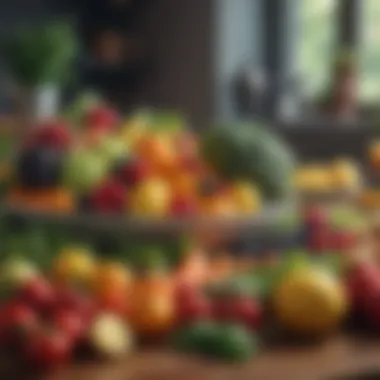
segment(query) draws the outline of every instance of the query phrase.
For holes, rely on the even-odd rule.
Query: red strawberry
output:
[[[151,171],[149,165],[145,161],[141,160],[134,160],[124,164],[119,171],[121,180],[128,186],[133,186],[138,183],[142,181],[150,175]]]
[[[57,121],[53,120],[41,125],[37,127],[33,130],[28,143],[32,145],[43,146],[47,146],[58,149],[66,149],[70,146],[72,138],[70,132],[70,126],[62,121]]]
[[[113,129],[117,125],[119,121],[119,117],[116,111],[110,108],[104,106],[100,106],[89,110],[85,117],[85,125],[88,129],[100,131],[109,131]]]
[[[117,213],[122,212],[125,208],[127,199],[126,195],[126,191],[123,185],[118,180],[110,179],[94,191],[90,196],[90,203],[93,209],[98,212],[107,213]]]

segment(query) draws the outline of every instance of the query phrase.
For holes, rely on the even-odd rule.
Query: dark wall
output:
[[[154,0],[145,20],[145,28],[148,48],[152,54],[153,65],[152,66],[153,74],[147,82],[139,96],[142,101],[151,104],[164,107],[179,108],[186,112],[196,124],[203,122],[208,119],[213,112],[213,40],[213,25],[212,21],[213,1],[209,0]]]

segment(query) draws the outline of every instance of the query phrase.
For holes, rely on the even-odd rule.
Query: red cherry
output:
[[[90,202],[94,210],[98,212],[109,213],[116,213],[124,211],[126,207],[127,200],[126,191],[123,185],[118,180],[110,179],[105,183],[95,190],[90,197]]]
[[[40,331],[36,333],[26,342],[24,352],[28,363],[38,370],[45,371],[52,370],[65,364],[68,363],[73,347],[71,339],[64,333],[57,330],[53,330],[51,331]]]

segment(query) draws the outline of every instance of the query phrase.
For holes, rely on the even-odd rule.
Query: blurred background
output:
[[[201,126],[215,119],[234,119],[243,115],[258,116],[286,123],[328,126],[325,118],[338,115],[344,120],[353,119],[356,124],[369,124],[376,119],[380,90],[380,49],[377,49],[378,37],[377,29],[380,21],[380,3],[375,0],[234,0],[185,0],[180,2],[173,0],[82,0],[78,1],[64,0],[16,0],[3,3],[0,7],[2,36],[7,35],[22,25],[50,20],[66,20],[73,24],[80,47],[73,75],[63,88],[68,97],[85,87],[99,90],[123,108],[127,109],[146,104],[180,109],[190,116],[195,126]],[[4,68],[1,89],[1,109],[4,114],[10,113],[14,105],[9,77]]]

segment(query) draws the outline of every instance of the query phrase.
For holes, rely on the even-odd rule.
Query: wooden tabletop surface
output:
[[[307,347],[279,348],[272,350],[264,351],[260,356],[248,363],[239,365],[223,364],[157,349],[152,349],[136,354],[117,363],[78,365],[58,373],[47,376],[42,380],[179,380],[311,380],[341,380],[341,376],[346,375],[359,374],[356,379],[363,380],[367,379],[360,373],[371,371],[379,371],[379,375],[373,379],[380,379],[380,341],[371,342],[340,336],[321,344]]]

